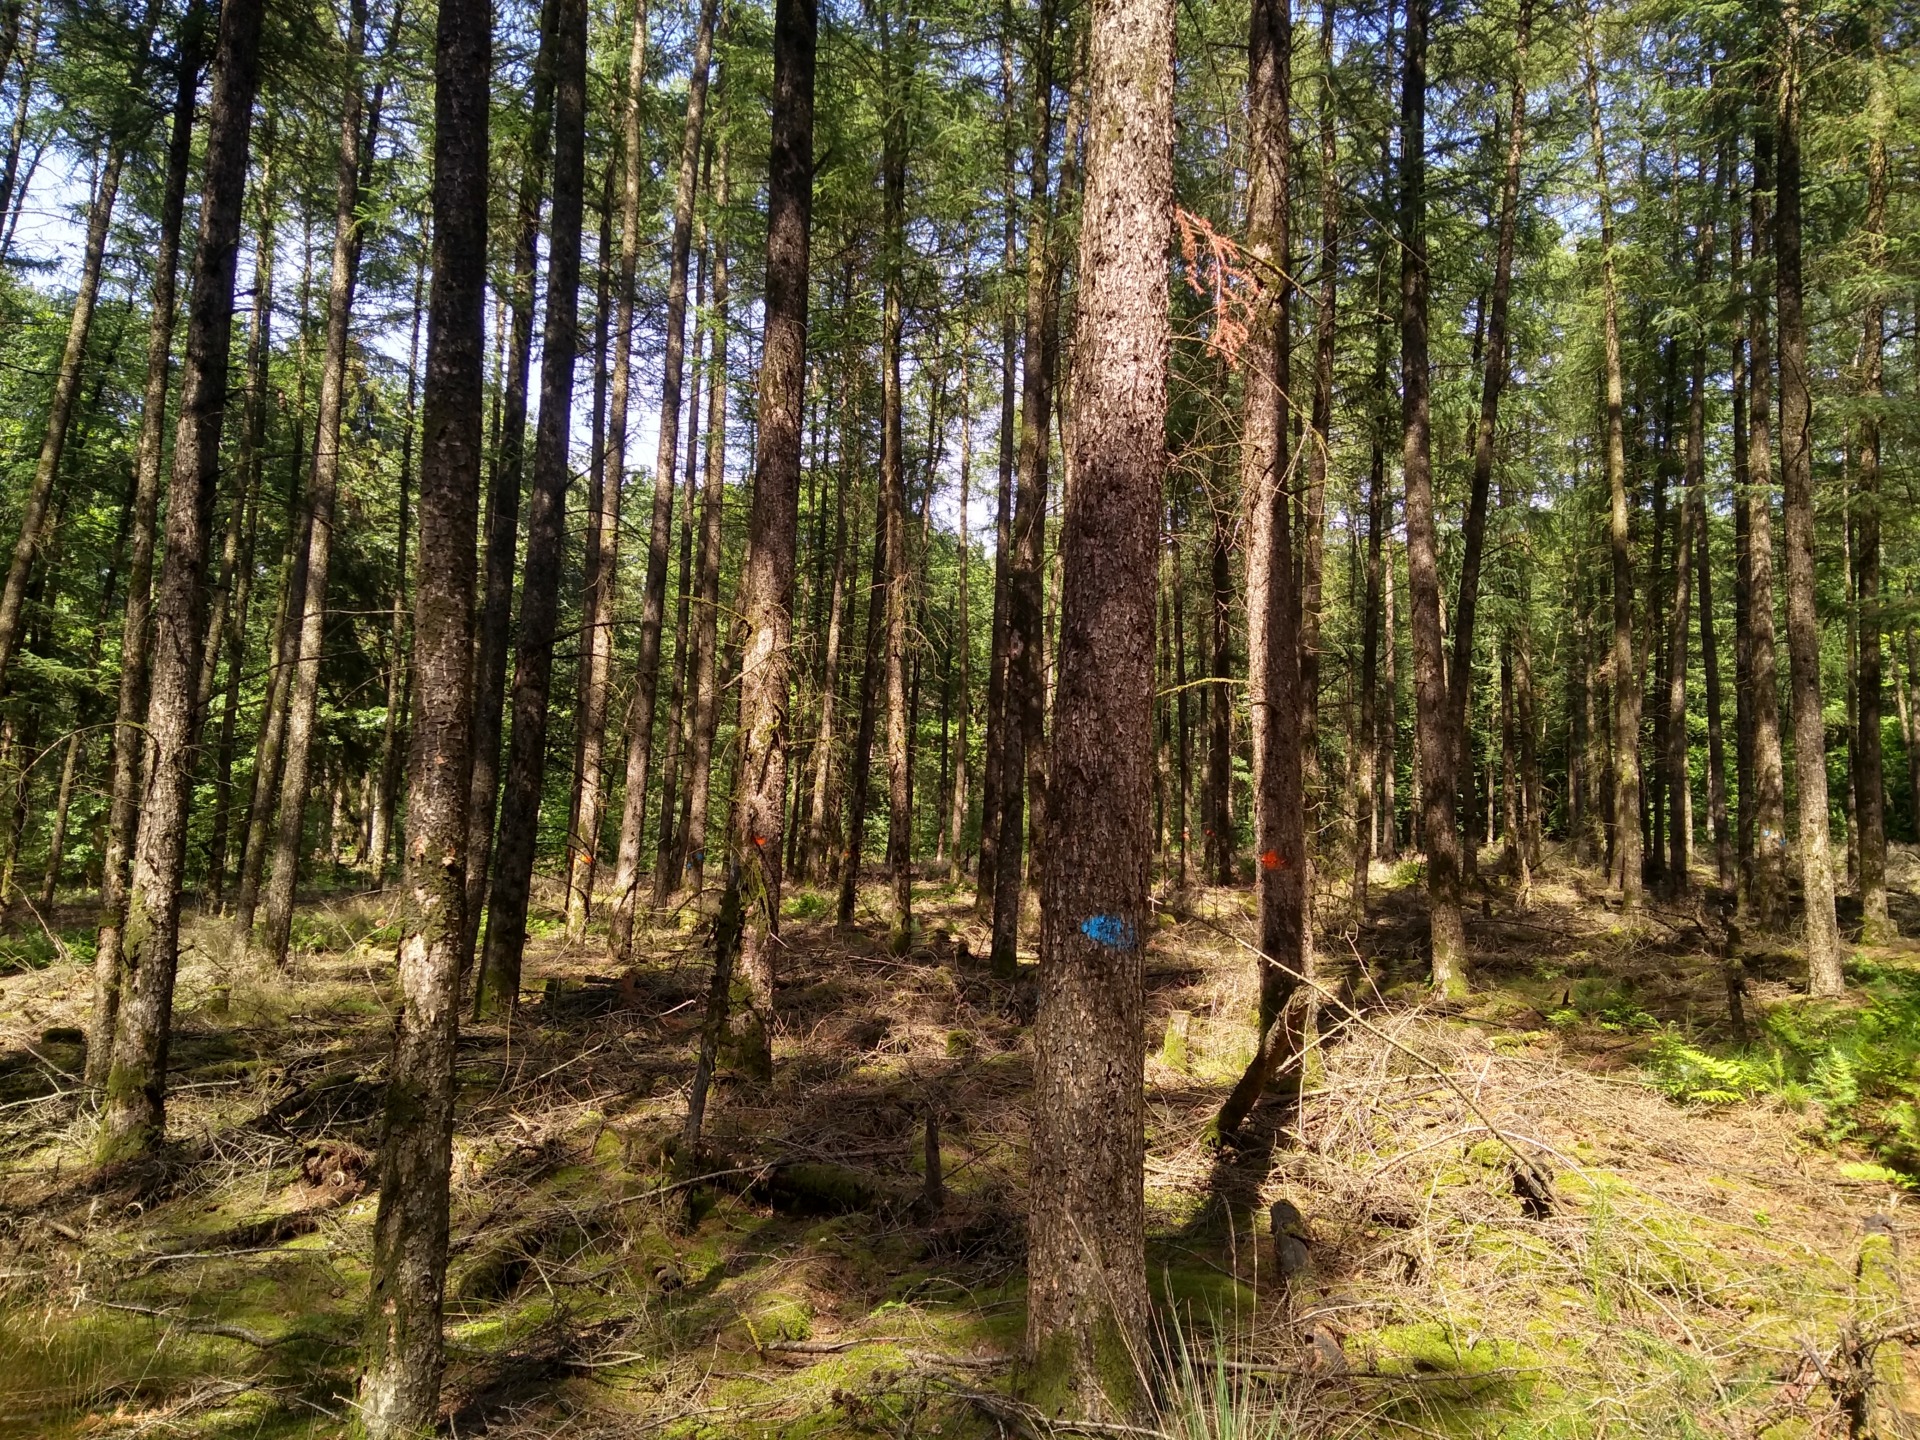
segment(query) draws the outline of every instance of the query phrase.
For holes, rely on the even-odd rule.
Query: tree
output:
[[[1095,0],[1090,17],[1086,186],[1078,265],[1072,475],[1062,533],[1060,687],[1054,710],[1053,781],[1047,803],[1029,1232],[1028,1352],[1033,1393],[1043,1409],[1124,1418],[1140,1406],[1142,1376],[1124,1359],[1146,1355],[1142,969],[1152,847],[1154,605],[1162,510],[1169,336],[1165,256],[1171,238],[1174,8],[1170,0]]]
[[[743,984],[734,1012],[734,1045],[744,1064],[755,1073],[769,1073],[784,830],[792,633],[792,603],[800,475],[808,308],[817,9],[814,0],[776,0],[774,39],[774,83],[769,181],[764,343],[759,386],[758,443],[740,607],[746,627],[740,678],[741,765],[736,797],[729,885],[739,887],[744,919],[738,969]]]
[[[1819,631],[1815,605],[1814,512],[1812,465],[1812,418],[1802,274],[1800,129],[1802,20],[1798,0],[1785,0],[1781,13],[1776,81],[1775,136],[1778,164],[1774,228],[1776,298],[1779,332],[1781,463],[1785,540],[1788,642],[1799,817],[1799,838],[1810,993],[1835,996],[1845,990],[1831,866],[1824,719],[1821,696]]]
[[[1446,681],[1432,475],[1428,317],[1428,265],[1425,228],[1425,127],[1428,0],[1408,0],[1405,19],[1398,201],[1401,254],[1400,317],[1402,365],[1402,454],[1407,532],[1407,562],[1414,649],[1422,801],[1433,987],[1440,994],[1454,998],[1466,993],[1466,938],[1461,914],[1459,839],[1455,822],[1455,760],[1459,750],[1451,730],[1452,708]]]
[[[662,397],[637,674],[627,717],[626,787],[613,887],[616,894],[614,945],[619,954],[630,944],[637,890],[654,719],[658,693],[660,636],[663,623],[673,497],[676,478],[688,276],[693,206],[705,106],[716,0],[702,0],[674,197]]]
[[[539,417],[537,422],[512,701],[512,736],[488,897],[485,945],[475,986],[475,1014],[508,1013],[517,1004],[542,787],[570,467],[568,457],[578,331],[578,291],[584,202],[587,18],[584,0],[561,0],[555,26],[553,191]]]
[[[420,676],[409,744],[405,863],[406,912],[398,952],[400,1000],[381,1122],[381,1186],[374,1226],[365,1363],[359,1380],[358,1423],[373,1440],[424,1434],[435,1421],[442,1361],[441,1304],[445,1286],[459,987],[467,930],[464,914],[471,709],[471,620],[482,431],[491,7],[487,0],[440,0],[436,25],[433,247],[419,491],[419,572],[415,587],[414,662]]]
[[[219,436],[225,413],[235,274],[262,22],[262,0],[229,0],[222,6],[207,124],[203,187],[166,525],[166,545],[153,608],[154,637],[146,731],[151,773],[138,827],[125,927],[123,995],[108,1074],[99,1153],[106,1160],[144,1154],[164,1140],[166,1066],[178,953],[180,907],[194,769],[194,699],[205,637],[206,565],[219,468]]]

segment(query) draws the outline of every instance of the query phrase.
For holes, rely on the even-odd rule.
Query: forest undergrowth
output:
[[[1227,1151],[1207,1146],[1208,1123],[1254,1046],[1250,897],[1224,888],[1165,895],[1148,963],[1148,1267],[1158,1296],[1154,1433],[1196,1440],[1302,1435],[1591,1436],[1912,1433],[1920,1403],[1907,1353],[1911,1177],[1920,1173],[1920,945],[1856,948],[1847,1003],[1810,1003],[1795,949],[1761,936],[1728,937],[1710,915],[1650,906],[1632,925],[1602,904],[1592,876],[1554,862],[1519,911],[1496,880],[1471,925],[1475,991],[1464,1005],[1436,1009],[1420,983],[1425,912],[1413,871],[1376,865],[1376,912],[1365,926],[1323,896],[1319,1036],[1301,1097],[1270,1100]],[[880,892],[846,930],[813,891],[788,897],[775,1079],[764,1087],[722,1074],[699,1153],[681,1153],[681,1133],[709,972],[706,917],[688,905],[640,935],[632,968],[611,967],[601,935],[568,945],[553,893],[537,906],[523,1002],[512,1024],[462,1027],[444,1413],[457,1436],[995,1436],[1045,1430],[1011,1395],[1022,1321],[1032,981],[992,979],[970,892],[925,883],[911,953],[891,957]],[[151,1163],[93,1168],[79,1029],[89,993],[81,908],[17,919],[0,980],[0,1437],[336,1435],[352,1390],[375,1198],[369,1189],[390,1015],[394,896],[340,890],[304,906],[288,973],[258,972],[212,918],[190,925],[172,1057],[173,1144]],[[1308,1268],[1283,1276],[1266,1217],[1282,1197],[1303,1214]],[[1920,929],[1920,861],[1903,850],[1895,867],[1907,929]],[[1729,1010],[1729,974],[1743,982],[1740,1024]]]

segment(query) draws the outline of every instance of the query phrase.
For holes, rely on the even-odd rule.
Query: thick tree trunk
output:
[[[1172,0],[1096,0],[1090,19],[1090,120],[1078,278],[1072,474],[1063,526],[1059,693],[1054,708],[1054,783],[1047,796],[1029,1230],[1030,1280],[1026,1345],[1030,1393],[1047,1411],[1126,1419],[1143,1407],[1142,1375],[1128,1359],[1146,1348],[1142,975],[1150,886],[1154,591],[1162,514],[1169,331],[1165,263],[1172,209]]]
[[[166,545],[153,608],[155,628],[146,733],[151,760],[137,837],[124,938],[124,987],[106,1093],[99,1150],[102,1160],[147,1153],[164,1139],[166,1070],[195,755],[192,710],[205,636],[206,568],[219,470],[219,438],[225,411],[234,286],[263,9],[262,0],[229,0],[222,6],[203,164],[204,181],[166,526]]]
[[[463,966],[471,966],[486,900],[493,851],[507,665],[511,646],[514,578],[519,559],[518,526],[525,467],[525,437],[541,212],[553,125],[559,0],[542,0],[526,142],[518,190],[509,295],[510,331],[498,435],[484,521],[485,558],[473,664],[473,718],[469,749],[472,777],[467,816],[469,829],[465,873],[465,945]],[[644,31],[644,2],[635,24]]]
[[[284,746],[283,773],[263,951],[274,966],[286,965],[301,861],[301,841],[324,647],[335,513],[340,477],[342,415],[346,398],[349,333],[363,238],[359,215],[363,159],[373,155],[379,122],[377,99],[363,137],[361,130],[363,107],[359,66],[364,53],[365,0],[352,0],[345,46],[348,76],[340,125],[335,188],[335,229],[330,270],[325,344],[318,401],[313,469],[308,491],[310,530],[305,592],[296,598],[300,619]]]
[[[357,1422],[373,1440],[398,1440],[431,1430],[438,1410],[460,980],[467,930],[463,919],[471,715],[471,630],[477,502],[481,467],[491,11],[485,0],[439,0],[437,27],[432,280],[423,406],[414,659],[421,680],[409,745],[405,861],[406,912],[398,952],[399,1004],[380,1131],[380,1196],[373,1228],[364,1366],[358,1387]]]
[[[1810,993],[1819,996],[1839,995],[1845,989],[1831,865],[1824,722],[1820,677],[1820,630],[1816,611],[1815,532],[1807,333],[1802,300],[1800,119],[1802,22],[1799,0],[1785,0],[1782,13],[1782,50],[1776,82],[1777,201],[1774,222],[1779,343],[1781,454],[1785,540],[1788,638],[1805,933]]]
[[[748,1073],[770,1075],[790,700],[792,615],[808,316],[817,8],[814,0],[776,0],[763,357],[760,376],[756,467],[740,607],[746,627],[740,682],[741,767],[737,781],[730,884],[740,889],[743,921],[739,997],[731,1024],[734,1047]]]
[[[613,942],[616,953],[624,954],[630,945],[638,897],[638,883],[658,682],[679,439],[689,262],[692,238],[692,213],[697,182],[717,0],[702,0],[694,47],[674,197],[659,430],[636,677],[626,719],[627,744],[624,797],[614,878]]]
[[[1747,887],[1754,920],[1762,930],[1782,930],[1787,922],[1787,839],[1784,809],[1784,769],[1780,738],[1773,574],[1771,402],[1772,349],[1768,321],[1770,238],[1769,197],[1773,185],[1771,130],[1756,136],[1752,201],[1752,254],[1748,283],[1750,345],[1748,442],[1744,507],[1748,536],[1750,681],[1753,795],[1750,826],[1753,859]]]
[[[1428,0],[1408,0],[1401,110],[1400,208],[1403,473],[1406,492],[1408,571],[1414,641],[1423,821],[1433,986],[1442,996],[1457,997],[1466,993],[1466,940],[1460,906],[1460,841],[1455,820],[1455,762],[1460,752],[1446,676],[1431,461],[1430,375],[1428,353],[1428,276],[1425,225],[1425,130]]]
[[[1590,31],[1585,34],[1585,75],[1595,176],[1601,199],[1601,276],[1604,323],[1605,413],[1604,462],[1609,492],[1613,633],[1610,672],[1612,707],[1613,778],[1612,881],[1626,909],[1636,909],[1642,901],[1642,838],[1638,820],[1640,800],[1639,746],[1640,694],[1633,661],[1633,584],[1624,436],[1624,389],[1622,380],[1612,215],[1612,192],[1598,95],[1597,64]]]
[[[716,226],[713,236],[712,345],[697,587],[695,593],[695,650],[690,667],[693,702],[690,719],[687,814],[680,828],[681,852],[675,867],[696,895],[703,885],[711,780],[711,759],[717,723],[717,647],[728,400],[728,335],[729,271],[724,228]],[[729,201],[730,149],[723,131],[717,148],[714,202],[716,214],[725,215]]]
[[[1859,641],[1856,765],[1860,897],[1863,911],[1862,940],[1881,944],[1897,933],[1888,913],[1884,766],[1881,735],[1883,705],[1881,584],[1881,423],[1876,406],[1884,394],[1885,305],[1879,288],[1886,249],[1887,158],[1884,128],[1889,124],[1887,90],[1876,63],[1869,104],[1876,127],[1868,153],[1867,262],[1875,291],[1867,303],[1862,344],[1862,389],[1868,405],[1860,418],[1856,528]]]
[[[487,927],[474,996],[475,1015],[510,1013],[517,1002],[540,810],[560,580],[566,534],[565,512],[578,329],[578,297],[585,182],[584,160],[587,53],[587,0],[561,0],[555,34],[553,190],[540,392],[511,701],[512,726],[505,781],[501,790],[500,822],[487,893]]]
[[[138,819],[138,790],[144,744],[141,726],[147,694],[153,559],[173,332],[177,315],[177,273],[201,59],[197,42],[181,53],[161,200],[150,306],[146,372],[136,450],[128,552],[128,586],[121,632],[121,661],[113,735],[107,837],[102,863],[102,900],[94,969],[94,990],[84,1074],[90,1086],[103,1085],[111,1059],[120,991],[123,941],[132,848]],[[256,259],[256,287],[271,293],[270,250],[264,268]],[[188,35],[199,36],[204,26],[203,12],[190,13]]]

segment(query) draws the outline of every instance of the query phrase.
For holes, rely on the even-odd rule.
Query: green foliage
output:
[[[1764,1015],[1762,1042],[1740,1052],[1713,1054],[1671,1033],[1660,1036],[1649,1053],[1647,1066],[1660,1089],[1678,1103],[1724,1105],[1772,1093],[1790,1104],[1812,1102],[1820,1106],[1824,1136],[1830,1142],[1857,1141],[1900,1176],[1920,1177],[1920,973],[1875,964],[1856,966],[1852,973],[1865,1001],[1857,1006],[1800,1001],[1777,1006]]]
[[[1634,998],[1631,986],[1605,976],[1579,980],[1571,989],[1566,1003],[1549,1013],[1548,1020],[1558,1028],[1564,1029],[1581,1022],[1590,1023],[1606,1033],[1638,1033],[1656,1029],[1657,1023]]]

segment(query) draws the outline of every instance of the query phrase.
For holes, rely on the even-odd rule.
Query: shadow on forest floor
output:
[[[1470,920],[1475,994],[1443,1013],[1426,1004],[1417,867],[1376,867],[1373,914],[1357,924],[1333,875],[1320,905],[1323,972],[1355,998],[1354,1014],[1328,1011],[1306,1093],[1262,1104],[1231,1150],[1206,1147],[1204,1128],[1253,1048],[1250,897],[1236,890],[1188,890],[1160,915],[1146,965],[1149,1261],[1167,1340],[1200,1356],[1162,1400],[1166,1434],[1221,1436],[1224,1408],[1304,1434],[1677,1435],[1830,1424],[1841,1370],[1857,1361],[1881,1377],[1874,1405],[1908,1404],[1897,1350],[1855,1344],[1903,1321],[1907,1263],[1874,1236],[1913,1228],[1904,1177],[1920,1160],[1920,950],[1905,943],[1856,952],[1846,1005],[1808,1003],[1790,940],[1746,942],[1746,1043],[1734,1044],[1718,930],[1688,908],[1656,901],[1631,924],[1607,905],[1594,877],[1553,861],[1520,912],[1497,874]],[[707,980],[704,920],[690,905],[642,936],[633,968],[614,968],[599,937],[568,945],[546,895],[515,1022],[461,1034],[445,1410],[459,1436],[999,1435],[1023,1327],[1031,981],[991,978],[969,892],[925,883],[913,951],[890,957],[877,887],[852,928],[833,928],[815,891],[789,896],[773,1081],[720,1077],[695,1185],[677,1145]],[[196,920],[180,985],[169,1152],[137,1173],[89,1167],[90,1104],[77,1080],[90,978],[79,946],[0,979],[0,1437],[336,1435],[343,1428],[361,1319],[391,984],[389,896],[315,896],[288,975],[258,974],[216,920]],[[1301,1208],[1310,1234],[1308,1274],[1280,1282],[1264,1209],[1282,1195]],[[1896,916],[1920,931],[1915,856],[1901,852]],[[1514,1157],[1552,1174],[1557,1203],[1529,1205]],[[930,1119],[945,1182],[936,1204],[925,1181]]]

